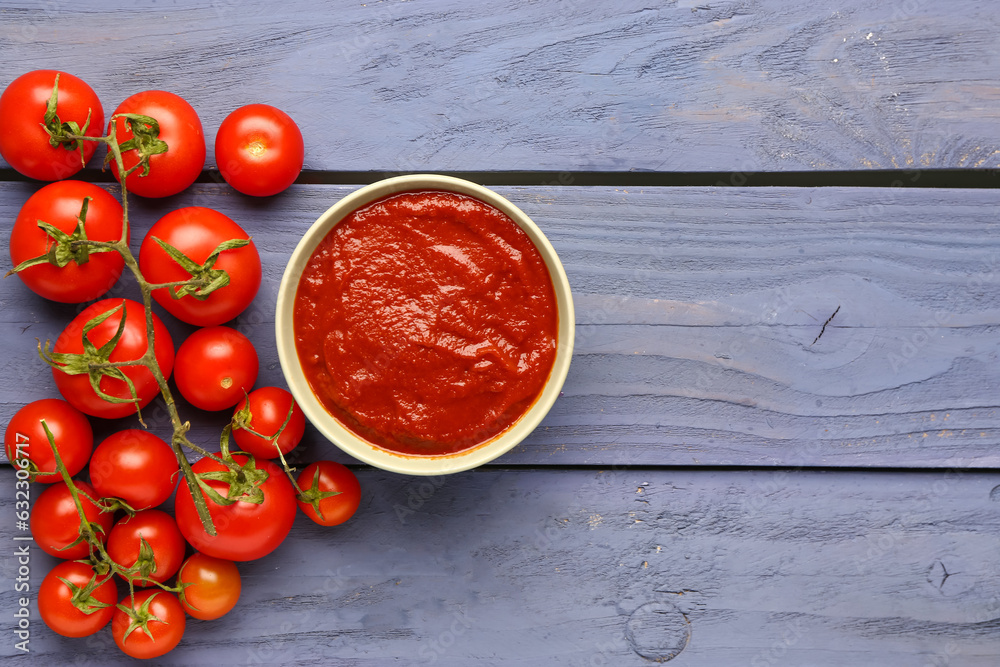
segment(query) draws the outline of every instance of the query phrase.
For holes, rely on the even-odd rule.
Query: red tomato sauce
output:
[[[388,196],[358,209],[339,223],[319,244],[301,276],[294,303],[294,330],[298,356],[313,391],[325,408],[356,434],[389,451],[409,455],[442,455],[464,451],[490,439],[518,420],[539,396],[552,368],[556,352],[558,317],[553,286],[544,261],[526,233],[503,212],[473,197],[441,191],[414,191]]]

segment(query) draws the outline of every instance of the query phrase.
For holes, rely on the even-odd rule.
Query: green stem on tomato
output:
[[[125,169],[120,148],[114,130],[110,129],[105,137],[76,136],[79,140],[98,141],[105,144],[117,171],[121,191],[123,215],[122,235],[118,241],[110,242],[86,241],[88,245],[113,249],[121,255],[126,266],[138,282],[145,313],[147,344],[146,352],[139,359],[123,364],[114,363],[109,366],[143,365],[151,372],[164,399],[173,429],[173,436],[170,443],[184,477],[200,520],[206,533],[213,536],[217,534],[206,500],[200,490],[197,478],[184,452],[185,448],[211,458],[227,466],[236,473],[240,472],[240,466],[227,457],[217,457],[191,442],[186,436],[191,424],[182,420],[176,407],[176,403],[155,354],[155,333],[152,308],[152,291],[162,287],[179,286],[186,283],[151,284],[143,276],[136,259],[128,245],[129,228],[127,188],[125,184],[127,177],[140,166]]]
[[[97,573],[101,575],[107,574],[109,578],[116,574],[126,580],[132,590],[134,577],[139,571],[138,564],[129,568],[124,568],[113,560],[109,555],[104,545],[104,541],[96,535],[92,526],[88,520],[80,498],[82,493],[94,506],[104,511],[109,511],[102,503],[83,492],[75,485],[67,469],[55,444],[54,437],[43,418],[41,423],[54,457],[57,470],[68,489],[74,502],[80,521],[78,532],[81,537],[87,541],[90,548],[91,563]],[[164,590],[176,593],[182,590],[183,586],[171,587],[154,580],[147,580]]]
[[[53,435],[43,418],[41,423],[54,457],[57,470],[69,490],[80,519],[79,534],[86,539],[90,547],[92,558],[95,546],[99,551],[102,560],[110,561],[103,546],[103,542],[96,536],[90,523],[87,519],[80,497],[80,491],[73,482],[55,444]],[[100,504],[88,497],[98,508],[103,508]]]

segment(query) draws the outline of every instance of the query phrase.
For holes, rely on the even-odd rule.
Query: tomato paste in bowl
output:
[[[467,181],[441,176],[408,176],[384,180],[353,193],[326,212],[308,231],[293,254],[279,289],[277,323],[279,357],[291,390],[309,418],[325,436],[357,458],[385,469],[414,474],[438,474],[472,468],[509,450],[534,429],[554,402],[568,370],[573,340],[573,308],[567,279],[553,248],[530,219],[501,196]]]

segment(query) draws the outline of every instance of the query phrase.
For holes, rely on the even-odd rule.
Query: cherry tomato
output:
[[[175,501],[175,516],[182,534],[195,549],[209,555],[226,560],[245,561],[263,557],[278,547],[288,534],[294,522],[296,508],[294,488],[281,468],[266,460],[257,460],[255,469],[267,473],[267,478],[258,486],[263,493],[263,502],[255,503],[238,500],[229,506],[221,506],[206,496],[206,502],[218,535],[208,535],[198,517],[191,494],[186,483],[179,486]],[[226,470],[225,466],[206,456],[191,466],[195,473],[212,472]],[[208,485],[225,498],[230,488],[222,481],[205,480]],[[232,458],[241,466],[247,463],[248,457],[236,453]]]
[[[239,571],[235,563],[196,552],[185,561],[178,574],[177,584],[191,584],[185,587],[181,596],[181,602],[188,614],[200,620],[214,620],[226,614],[237,604],[241,591],[241,579]]]
[[[54,566],[46,575],[38,589],[38,604],[39,614],[48,627],[58,634],[68,637],[85,637],[100,631],[111,621],[117,600],[117,589],[111,574],[97,575],[89,564],[77,561],[63,561]],[[86,597],[82,593],[93,580],[96,586]],[[62,579],[78,588],[75,593]]]
[[[177,572],[184,559],[186,544],[173,517],[165,512],[155,509],[138,511],[134,516],[127,516],[120,520],[111,530],[106,547],[108,554],[113,561],[124,568],[131,568],[138,564],[141,569],[139,573],[128,577],[139,586],[147,586],[155,582],[164,583]],[[151,556],[142,555],[142,544],[144,540],[152,550]]]
[[[307,465],[297,478],[298,487],[308,494],[314,490],[320,493],[337,491],[337,495],[319,499],[320,515],[312,504],[299,499],[297,501],[300,508],[309,518],[320,525],[329,526],[339,525],[352,517],[359,507],[361,496],[360,485],[357,478],[351,470],[337,462],[323,460]]]
[[[203,410],[221,410],[235,406],[252,388],[259,372],[259,361],[255,348],[248,338],[234,329],[223,326],[214,326],[196,330],[179,347],[176,355],[174,379],[180,392],[189,403]]]
[[[70,547],[68,546],[79,538],[80,518],[69,488],[64,482],[58,482],[47,488],[39,495],[32,508],[30,520],[30,529],[35,542],[43,551],[55,557],[65,559],[81,559],[90,556],[89,544],[84,540]],[[86,497],[97,499],[97,494],[89,484],[74,480],[74,484],[80,493],[80,500],[87,520],[100,526],[98,537],[104,542],[112,525],[112,513],[103,511]]]
[[[154,239],[158,239],[174,247],[198,266],[202,266],[219,245],[228,240],[249,239],[247,233],[228,217],[214,210],[202,207],[187,207],[169,213],[156,222],[147,234],[140,247],[139,264],[144,277],[152,283],[164,283],[189,280],[192,274],[166,252]],[[172,298],[166,287],[153,290],[153,295],[159,304],[179,319],[198,326],[213,326],[232,320],[247,308],[257,293],[261,280],[261,261],[256,247],[251,240],[245,247],[223,250],[210,268],[225,272],[229,277],[229,284],[210,293],[203,300],[187,293],[178,299]]]
[[[65,143],[55,146],[50,145],[50,136],[43,127],[48,103],[58,74],[58,83],[56,113],[59,123],[75,122],[85,136],[101,137],[104,129],[104,114],[102,105],[93,89],[79,78],[70,74],[53,70],[36,70],[17,77],[0,96],[0,154],[15,170],[31,178],[48,181],[66,178],[78,172],[83,166],[78,147]],[[98,146],[96,141],[82,141],[83,159],[89,161]]]
[[[33,480],[45,483],[53,483],[61,480],[47,435],[42,425],[43,420],[51,433],[62,460],[70,476],[74,476],[86,466],[93,448],[93,435],[90,423],[82,413],[66,401],[52,398],[37,400],[21,408],[10,421],[5,432],[4,444],[8,460],[20,467],[17,461],[29,460],[38,474]]]
[[[172,448],[164,440],[144,430],[128,429],[110,435],[96,447],[91,457],[89,471],[91,483],[101,497],[122,499],[134,509],[138,510],[156,507],[168,499],[176,487],[179,476],[179,466]]]
[[[84,235],[87,240],[111,242],[121,240],[123,225],[123,209],[116,198],[95,184],[70,180],[50,184],[35,192],[22,207],[15,221],[10,238],[10,253],[12,264],[16,267],[25,261],[46,255],[52,247],[62,245],[37,225],[40,220],[50,224],[73,239],[84,202],[87,198],[84,229]],[[24,284],[42,297],[59,302],[79,303],[96,299],[106,292],[119,280],[125,262],[117,251],[99,252],[82,250],[57,259],[66,263],[61,267],[50,262],[30,266],[16,273]]]
[[[251,104],[239,108],[228,115],[219,128],[215,142],[215,158],[221,174],[230,185],[241,193],[256,196],[270,196],[282,191],[292,184],[301,171],[304,161],[304,142],[301,132],[290,116],[281,110],[267,104]]]
[[[126,187],[129,192],[145,197],[158,198],[177,194],[191,185],[200,174],[204,166],[206,155],[206,146],[201,121],[191,105],[175,94],[166,91],[152,90],[134,94],[122,102],[115,110],[113,116],[125,113],[140,114],[154,118],[159,126],[158,139],[166,143],[166,152],[151,155],[149,161],[149,173],[143,177],[141,167],[126,178]],[[117,140],[120,145],[133,138],[133,133],[128,127],[125,119],[120,117],[113,120]],[[141,157],[138,149],[130,149],[122,152],[123,165],[127,171],[140,162]],[[116,179],[118,175],[116,167],[112,166]]]
[[[139,359],[148,348],[146,332],[145,312],[142,304],[128,299],[104,299],[86,308],[65,328],[53,346],[54,353],[82,353],[84,349],[82,340],[83,330],[87,322],[116,308],[121,308],[89,332],[88,338],[98,349],[113,338],[123,317],[125,321],[124,333],[110,353],[110,362],[125,362]],[[112,403],[99,396],[92,388],[87,374],[70,375],[54,368],[52,372],[56,385],[63,397],[81,412],[95,417],[118,418],[136,413],[136,403]],[[139,400],[139,408],[145,407],[159,392],[159,387],[151,371],[143,365],[122,367],[122,372],[131,379]],[[168,331],[158,317],[153,313],[155,356],[165,378],[169,377],[174,364],[174,347]],[[106,376],[101,378],[99,386],[105,394],[118,398],[132,398],[128,385],[121,379]]]
[[[305,428],[305,416],[289,392],[279,387],[262,387],[255,390],[241,400],[234,413],[233,424],[233,438],[241,450],[251,454],[257,458],[270,459],[278,457],[278,448],[282,454],[286,454],[296,447],[302,439]],[[292,415],[277,441],[277,448],[272,441],[292,409]],[[246,423],[241,417],[241,413],[247,406],[249,400],[250,418]],[[250,431],[267,437],[262,438]]]
[[[112,635],[115,642],[122,651],[133,658],[148,659],[164,655],[175,648],[183,636],[186,624],[186,616],[177,596],[169,592],[156,588],[136,591],[134,595],[126,595],[118,604],[131,610],[140,616],[148,633],[140,626],[132,627],[132,617],[120,608],[116,608],[112,620]]]

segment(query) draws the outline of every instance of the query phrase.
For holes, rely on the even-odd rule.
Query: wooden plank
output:
[[[497,188],[533,217],[550,239],[567,268],[577,309],[577,348],[563,394],[546,420],[523,444],[500,460],[503,465],[594,464],[1000,467],[1000,365],[1000,223],[995,218],[1000,192],[896,189],[657,189],[627,192],[606,188]],[[281,272],[299,236],[320,213],[353,188],[342,186],[297,186],[286,195],[261,202],[234,194],[228,187],[205,184],[167,201],[135,201],[133,245],[158,217],[182,205],[208,205],[232,216],[255,236],[264,261],[264,284],[252,308],[234,323],[254,341],[261,358],[260,384],[284,384],[274,347],[273,312]],[[0,283],[4,317],[0,325],[3,377],[18,380],[0,385],[0,424],[24,403],[56,392],[35,354],[35,339],[54,339],[79,307],[45,303],[12,277]],[[6,235],[19,205],[34,188],[29,183],[0,184],[0,234]],[[210,445],[227,417],[185,409],[195,425],[194,434]],[[309,455],[348,460],[310,428],[307,437]],[[168,427],[165,413],[152,407],[146,415],[154,429]],[[178,344],[192,329],[166,316]],[[136,297],[134,284],[122,280],[114,294]],[[124,420],[95,425],[100,433],[134,423]]]
[[[671,665],[911,665],[988,666],[1000,655],[1000,583],[996,555],[1000,546],[999,474],[959,471],[926,473],[651,471],[622,467],[600,471],[478,471],[440,479],[409,479],[368,469],[359,472],[365,497],[359,513],[344,526],[323,530],[300,517],[289,539],[268,558],[240,565],[244,591],[237,611],[215,622],[189,621],[184,641],[162,664],[442,664],[644,665],[668,659]],[[47,664],[125,663],[106,632],[87,640],[64,639],[46,630],[32,606],[30,649],[35,660]],[[12,497],[4,493],[0,539],[12,545]],[[29,563],[34,588],[53,560],[34,549]],[[5,581],[12,582],[16,569],[10,547],[0,559]],[[0,609],[17,608],[10,585],[0,592]],[[9,635],[1,654],[15,653]]]
[[[218,124],[233,107],[263,101],[282,107],[300,124],[307,139],[307,169],[380,171],[553,170],[573,179],[573,172],[598,170],[731,171],[724,181],[740,182],[749,173],[771,170],[855,169],[992,168],[1000,167],[1000,15],[989,0],[958,0],[949,3],[849,0],[831,8],[788,0],[653,3],[631,0],[614,3],[507,1],[478,7],[455,0],[319,4],[298,0],[282,2],[218,0],[201,4],[81,0],[70,7],[48,3],[36,8],[5,0],[0,3],[0,39],[8,66],[0,76],[0,87],[24,71],[42,67],[70,70],[91,83],[110,113],[120,100],[139,90],[161,88],[182,94],[200,112],[211,147]]]

